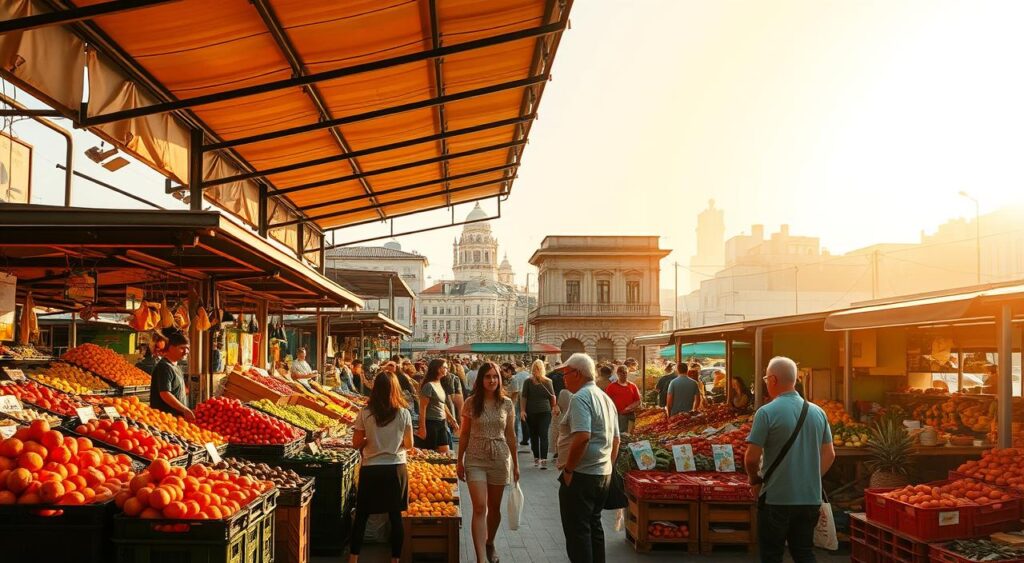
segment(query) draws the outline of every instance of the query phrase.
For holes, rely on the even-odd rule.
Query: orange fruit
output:
[[[142,512],[145,507],[143,503],[138,498],[130,497],[124,501],[123,509],[126,515],[132,517],[138,516]]]
[[[65,494],[64,496],[58,504],[65,505],[81,505],[86,503],[86,499],[82,493],[77,491],[73,491]]]
[[[62,434],[55,430],[50,430],[42,434],[40,441],[45,448],[51,449],[59,447],[63,444],[64,438]]]
[[[45,433],[51,430],[49,423],[45,420],[41,419],[37,419],[30,423],[29,428],[30,435],[33,440],[39,441]]]
[[[12,437],[0,442],[0,456],[14,458],[18,457],[22,452],[24,448],[24,443],[19,439],[15,437]]]
[[[0,505],[8,505],[15,504],[17,500],[17,496],[13,492],[4,490],[0,492]]]
[[[147,470],[150,474],[152,479],[157,482],[162,480],[169,475],[170,465],[167,460],[161,459],[155,459],[149,466]]]
[[[59,482],[55,481],[47,481],[41,486],[39,494],[44,503],[56,503],[64,496],[65,492],[63,485]]]
[[[41,504],[41,497],[36,493],[27,493],[18,498],[17,504]]]
[[[163,487],[158,487],[149,495],[148,502],[151,507],[156,509],[161,510],[168,506],[172,501],[172,495],[170,491]]]

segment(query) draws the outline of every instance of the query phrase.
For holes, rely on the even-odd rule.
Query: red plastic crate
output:
[[[971,538],[973,533],[973,507],[943,508],[922,508],[896,501],[894,512],[895,518],[894,528],[903,533],[926,542]]]
[[[968,559],[954,552],[947,549],[940,545],[931,545],[930,552],[930,560],[935,562],[944,563],[978,563],[974,560]],[[1006,559],[998,560],[997,563],[1024,563],[1024,558],[1017,558],[1013,559]]]
[[[887,488],[865,489],[865,499],[864,503],[866,516],[872,522],[886,526],[895,527],[895,519],[894,512],[897,501],[884,496],[882,494],[895,489]]]
[[[1011,531],[1020,529],[1020,522],[1022,514],[1022,501],[1019,497],[1009,500],[1004,500],[997,503],[982,505],[973,508],[972,522],[973,528],[972,537],[984,537],[999,532]]]
[[[627,491],[637,499],[646,500],[700,500],[700,485],[687,475],[681,473],[657,471],[629,471],[625,477],[625,486]]]
[[[690,474],[692,478],[700,484],[700,497],[701,501],[724,502],[754,502],[753,490],[746,475],[736,473],[701,472]]]

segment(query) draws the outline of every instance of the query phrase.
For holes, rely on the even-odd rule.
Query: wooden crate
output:
[[[627,494],[628,502],[626,518],[626,538],[636,551],[643,553],[650,551],[653,547],[668,546],[682,548],[686,548],[689,553],[695,553],[699,551],[700,528],[699,524],[700,512],[700,505],[699,501],[643,500]],[[652,537],[648,530],[649,524],[659,521],[666,521],[674,523],[684,523],[688,526],[690,534],[688,538],[669,539]]]
[[[275,528],[275,536],[274,547],[276,563],[308,563],[310,558],[311,498],[307,498],[301,506],[278,506]]]
[[[234,398],[244,402],[262,399],[268,399],[279,404],[285,404],[287,397],[237,372],[231,372],[226,377],[226,382],[224,390],[224,396]]]
[[[444,561],[448,563],[458,563],[460,559],[460,535],[461,516],[455,517],[403,517],[404,538],[401,562],[406,563],[425,560],[436,561]]]
[[[711,553],[717,546],[744,546],[749,553],[755,553],[757,549],[757,504],[750,502],[711,502],[701,501],[700,506],[700,513],[699,520],[701,553]],[[716,528],[727,528],[734,531],[715,531]]]

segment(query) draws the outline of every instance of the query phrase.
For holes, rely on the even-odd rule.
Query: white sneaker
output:
[[[537,458],[535,458],[533,464],[535,468],[540,467],[541,463],[541,460]]]

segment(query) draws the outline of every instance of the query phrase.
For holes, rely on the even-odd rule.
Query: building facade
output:
[[[428,342],[436,343],[440,347],[476,342],[507,342],[524,341],[529,310],[536,302],[524,289],[515,285],[515,273],[507,257],[498,265],[498,241],[493,235],[490,222],[482,220],[487,217],[478,203],[466,217],[466,221],[479,221],[464,226],[461,235],[453,243],[453,278],[436,282],[420,293],[417,305],[417,321],[416,334],[422,334]]]
[[[561,347],[563,359],[576,352],[585,352],[599,360],[623,359],[627,357],[639,357],[639,350],[628,347],[632,338],[660,331],[667,318],[660,313],[660,262],[670,251],[659,247],[658,236],[547,236],[530,259],[530,263],[538,268],[538,307],[530,312],[529,321],[535,335],[531,340]]]
[[[327,268],[347,268],[352,269],[396,272],[415,294],[422,292],[425,285],[425,268],[429,265],[426,257],[415,252],[405,252],[397,241],[391,241],[382,246],[354,246],[331,249],[326,252],[325,259]],[[413,300],[404,297],[395,299],[395,315],[394,320],[414,330],[413,339],[422,338],[413,322]],[[366,301],[366,309],[388,312],[390,304],[387,299]]]

